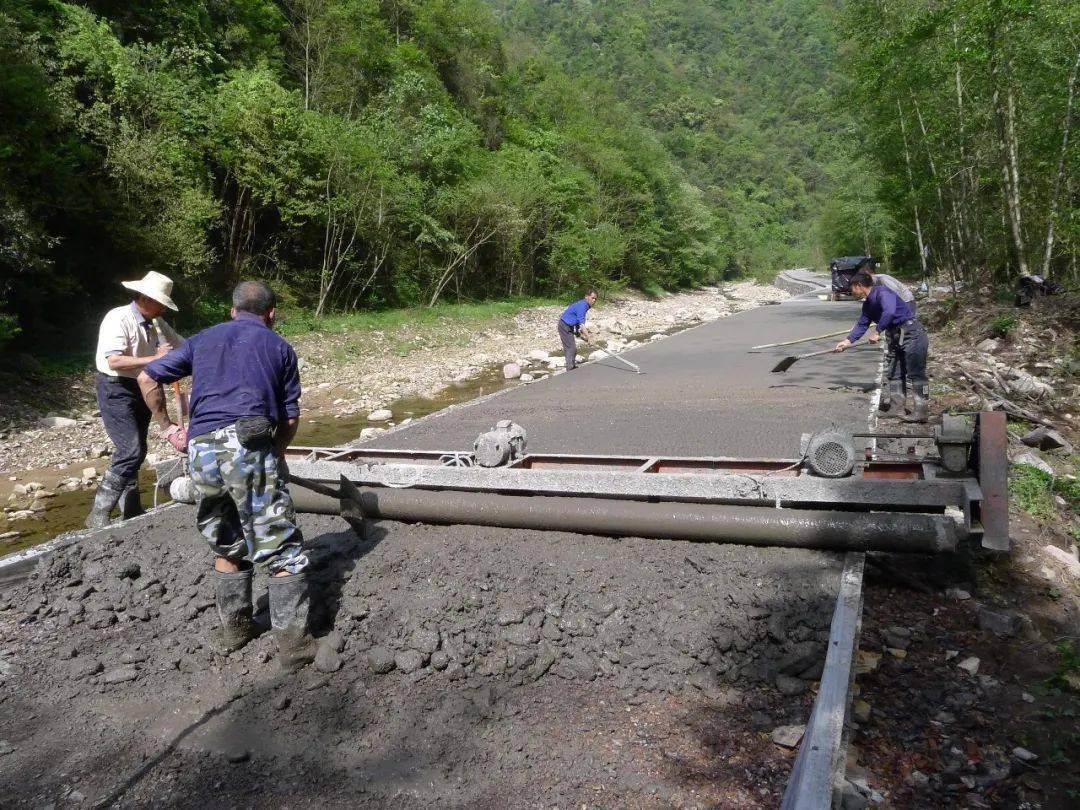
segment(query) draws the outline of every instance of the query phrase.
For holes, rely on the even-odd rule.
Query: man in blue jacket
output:
[[[576,366],[576,347],[575,336],[580,336],[588,342],[592,339],[588,329],[585,325],[588,311],[595,303],[597,299],[597,293],[594,289],[590,289],[583,298],[569,305],[561,315],[558,324],[558,333],[564,350],[567,370],[573,370]]]
[[[216,604],[222,627],[218,643],[227,650],[238,649],[255,635],[252,619],[252,580],[254,563],[264,566],[269,574],[270,620],[277,639],[282,670],[295,671],[314,659],[314,643],[308,631],[309,600],[305,570],[308,563],[287,485],[287,476],[282,455],[295,434],[299,419],[300,381],[296,354],[290,345],[273,331],[276,297],[265,283],[245,280],[233,292],[232,320],[209,328],[188,339],[179,348],[147,365],[140,376],[162,384],[193,376],[188,451],[191,478],[198,494],[197,527],[215,555]]]
[[[861,316],[845,340],[838,343],[834,350],[842,352],[865,334],[872,322],[876,329],[869,337],[870,342],[876,343],[884,333],[889,342],[890,358],[888,373],[888,400],[887,415],[907,421],[924,423],[928,420],[929,400],[929,386],[926,370],[929,341],[928,334],[907,303],[888,287],[874,284],[874,280],[868,273],[859,272],[851,280],[852,295],[863,302]],[[910,415],[904,414],[905,392],[909,385],[914,394],[914,408]]]

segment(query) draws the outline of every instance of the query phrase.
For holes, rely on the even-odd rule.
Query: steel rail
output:
[[[844,740],[845,722],[850,705],[855,653],[861,629],[865,554],[854,552],[846,555],[845,562],[830,630],[827,652],[819,689],[781,805],[781,810],[831,810],[841,787],[845,769],[846,747]]]

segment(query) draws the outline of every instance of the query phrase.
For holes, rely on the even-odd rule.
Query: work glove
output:
[[[183,428],[173,423],[164,433],[163,436],[168,443],[179,453],[186,454],[188,441],[187,431]]]

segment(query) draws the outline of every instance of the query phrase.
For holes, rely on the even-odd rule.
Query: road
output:
[[[810,551],[476,527],[370,523],[359,538],[338,517],[306,515],[300,520],[313,562],[309,576],[318,633],[328,654],[295,678],[278,679],[269,633],[226,657],[216,651],[210,555],[195,533],[193,508],[175,507],[97,534],[43,562],[34,579],[5,593],[0,605],[0,742],[0,791],[6,805],[32,807],[69,801],[73,790],[92,803],[149,806],[248,806],[256,794],[295,807],[778,806],[794,755],[769,741],[772,728],[807,723],[842,568],[840,556]],[[791,456],[801,433],[832,421],[864,425],[878,354],[870,351],[799,364],[782,376],[768,372],[784,351],[748,355],[749,345],[838,330],[855,318],[854,305],[801,300],[730,316],[629,352],[647,373],[635,376],[610,359],[424,420],[381,438],[381,446],[463,449],[501,417],[527,426],[533,451]]]
[[[769,371],[784,355],[829,347],[836,339],[751,354],[750,346],[839,331],[853,323],[858,314],[857,304],[824,302],[814,299],[793,299],[781,305],[763,307],[724,318],[626,352],[625,356],[645,372],[637,375],[610,357],[589,363],[572,372],[522,386],[467,407],[436,414],[371,441],[372,447],[455,450],[469,448],[476,436],[501,419],[510,419],[526,427],[530,451],[541,452],[789,457],[798,454],[800,434],[834,423],[866,426],[868,392],[874,389],[880,353],[869,349],[802,361],[780,375]]]

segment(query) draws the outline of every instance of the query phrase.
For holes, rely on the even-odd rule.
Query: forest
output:
[[[48,347],[117,299],[117,281],[154,269],[172,276],[189,325],[218,316],[230,286],[245,276],[274,282],[287,304],[319,317],[330,312],[573,293],[588,285],[656,292],[749,275],[766,278],[786,266],[820,266],[833,254],[870,252],[901,273],[1003,281],[1021,271],[1077,277],[1077,138],[1072,129],[1078,53],[1077,16],[1067,0],[959,0],[955,2],[856,0],[562,0],[130,0],[6,0],[0,16],[0,342]]]

